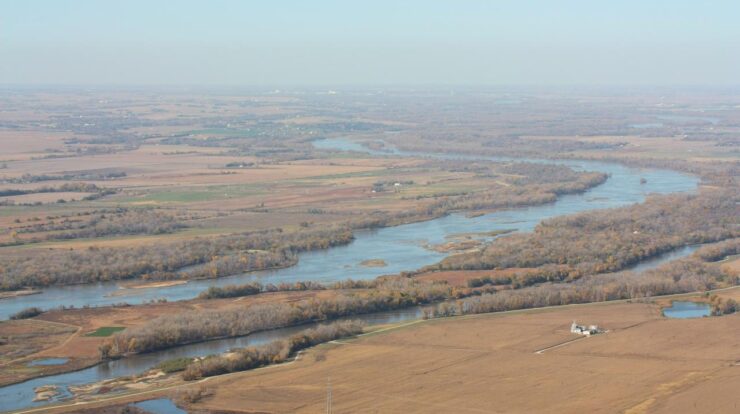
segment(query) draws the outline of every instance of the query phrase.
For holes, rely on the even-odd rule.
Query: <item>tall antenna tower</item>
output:
[[[330,379],[328,376],[327,381],[327,389],[326,410],[326,414],[332,414],[332,391]]]

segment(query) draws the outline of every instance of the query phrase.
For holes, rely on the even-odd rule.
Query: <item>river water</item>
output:
[[[78,371],[38,378],[0,388],[0,412],[40,406],[65,399],[72,395],[67,386],[82,385],[118,377],[139,374],[155,366],[160,362],[175,358],[203,356],[223,353],[231,349],[260,345],[276,340],[283,339],[302,330],[315,327],[317,323],[302,325],[255,333],[247,336],[202,342],[144,354],[139,354],[117,360],[105,362],[95,366]],[[343,318],[339,320],[363,320],[368,326],[392,323],[421,318],[422,308],[415,307],[399,310]],[[35,395],[34,388],[47,385],[57,385],[60,394],[52,400],[44,402],[33,402]]]
[[[200,280],[174,286],[148,289],[120,289],[117,283],[111,282],[83,285],[45,288],[41,294],[0,300],[0,319],[7,319],[9,315],[32,306],[39,306],[45,309],[61,306],[99,306],[125,302],[136,304],[165,297],[169,301],[189,299],[211,286],[220,286],[258,280],[264,283],[275,283],[305,280],[328,282],[347,279],[371,279],[381,275],[417,269],[440,261],[446,255],[424,248],[425,244],[444,243],[446,236],[462,233],[474,233],[513,229],[525,232],[530,231],[541,221],[547,218],[589,210],[616,207],[642,202],[649,193],[669,193],[694,191],[699,181],[696,177],[668,170],[633,168],[614,163],[571,160],[544,160],[500,158],[485,158],[496,161],[526,161],[567,165],[577,170],[598,171],[610,174],[610,178],[604,183],[582,194],[560,196],[556,202],[544,205],[500,211],[472,218],[467,217],[463,214],[454,214],[428,221],[355,233],[356,239],[350,244],[325,250],[300,253],[298,264],[290,268],[255,272],[212,280]],[[325,139],[315,143],[317,148],[363,151],[379,155],[389,153],[369,150],[356,143],[340,139]],[[364,267],[361,262],[369,259],[380,259],[387,263],[386,267]],[[390,155],[432,156],[431,154],[405,153],[393,150]],[[455,158],[448,155],[433,155],[439,158]],[[641,177],[648,181],[640,185]]]
[[[561,196],[552,204],[498,211],[473,218],[460,214],[451,214],[434,220],[366,231],[357,231],[353,243],[326,250],[300,253],[298,265],[284,269],[255,272],[213,280],[192,281],[186,284],[160,288],[122,290],[114,283],[47,288],[41,294],[10,299],[0,301],[0,317],[5,318],[16,311],[32,306],[49,308],[61,305],[99,306],[125,301],[133,304],[163,297],[171,301],[192,298],[210,286],[219,286],[257,280],[267,284],[303,280],[330,282],[347,279],[371,279],[381,275],[416,269],[438,262],[446,256],[428,249],[423,245],[443,243],[448,235],[463,233],[475,233],[514,229],[520,232],[532,231],[539,222],[548,218],[590,210],[616,207],[642,202],[649,193],[663,194],[695,191],[699,178],[669,170],[633,168],[614,163],[590,161],[466,157],[412,153],[393,150],[387,152],[373,151],[353,142],[341,139],[328,139],[315,142],[317,148],[368,152],[374,155],[403,156],[426,156],[440,158],[472,158],[496,161],[524,161],[566,165],[580,171],[600,171],[611,175],[606,182],[581,194]],[[139,373],[167,359],[188,356],[199,356],[223,352],[231,348],[260,344],[284,337],[307,327],[305,325],[254,334],[249,336],[194,344],[109,362],[80,371],[36,379],[0,388],[0,410],[10,410],[44,404],[32,402],[35,387],[53,384],[62,385],[62,397],[70,396],[64,386],[88,383],[108,378]],[[371,324],[395,322],[419,317],[419,308],[358,317]],[[639,271],[693,251],[688,248],[674,254],[658,258],[635,269]],[[368,259],[382,259],[388,266],[378,268],[361,266],[361,262]],[[641,185],[641,177],[648,181]]]

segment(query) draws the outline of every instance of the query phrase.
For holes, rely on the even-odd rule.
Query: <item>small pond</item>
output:
[[[67,358],[47,358],[41,359],[34,360],[28,363],[27,366],[47,366],[62,365],[67,363],[69,359]]]
[[[143,401],[131,404],[136,407],[144,410],[154,414],[187,414],[186,411],[176,406],[170,399],[164,398],[156,399]]]
[[[711,309],[709,305],[705,303],[701,303],[685,301],[673,301],[671,307],[663,309],[663,316],[670,318],[698,318],[712,315],[711,314]]]

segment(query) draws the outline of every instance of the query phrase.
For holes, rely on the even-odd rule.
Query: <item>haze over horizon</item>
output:
[[[257,2],[217,1],[147,2],[143,1],[113,2],[33,0],[3,4],[0,9],[0,85],[26,85],[272,85],[484,85],[738,85],[740,69],[740,4],[735,2],[641,1],[607,2],[579,1],[500,1],[378,1],[362,3],[334,1],[299,2],[295,1]]]

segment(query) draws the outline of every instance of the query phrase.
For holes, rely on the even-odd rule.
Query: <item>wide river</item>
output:
[[[552,204],[498,211],[473,218],[460,214],[451,214],[437,219],[368,231],[357,231],[353,243],[326,250],[300,253],[298,265],[284,269],[256,272],[213,280],[191,281],[187,284],[151,289],[120,289],[116,282],[49,288],[36,295],[0,300],[0,318],[7,318],[10,314],[31,306],[39,306],[46,309],[61,305],[98,306],[122,302],[134,304],[160,298],[172,301],[192,298],[210,286],[219,286],[257,280],[267,284],[303,280],[330,282],[347,279],[370,279],[382,275],[417,269],[443,259],[446,255],[427,249],[423,245],[443,243],[449,235],[512,229],[521,232],[532,231],[539,222],[548,218],[590,210],[616,207],[642,202],[649,193],[670,193],[695,191],[699,181],[697,177],[670,170],[634,168],[615,163],[574,160],[553,160],[474,157],[494,161],[524,161],[565,165],[580,171],[600,171],[611,175],[606,182],[581,194],[561,196]],[[43,404],[32,402],[35,387],[52,384],[65,387],[141,372],[164,360],[181,356],[194,356],[223,352],[231,348],[282,338],[306,327],[295,327],[255,334],[240,338],[206,342],[109,362],[81,371],[42,378],[0,388],[0,410],[11,410]],[[316,148],[364,152],[383,156],[418,156],[442,158],[474,158],[468,157],[395,151],[387,152],[372,151],[356,143],[341,139],[326,139],[314,142]],[[418,318],[419,310],[415,308],[403,311],[360,317],[371,324]],[[643,270],[690,253],[694,249],[689,247],[639,265],[637,270]],[[383,267],[364,267],[361,262],[369,259],[382,259],[387,265]],[[643,177],[647,182],[640,184]]]

